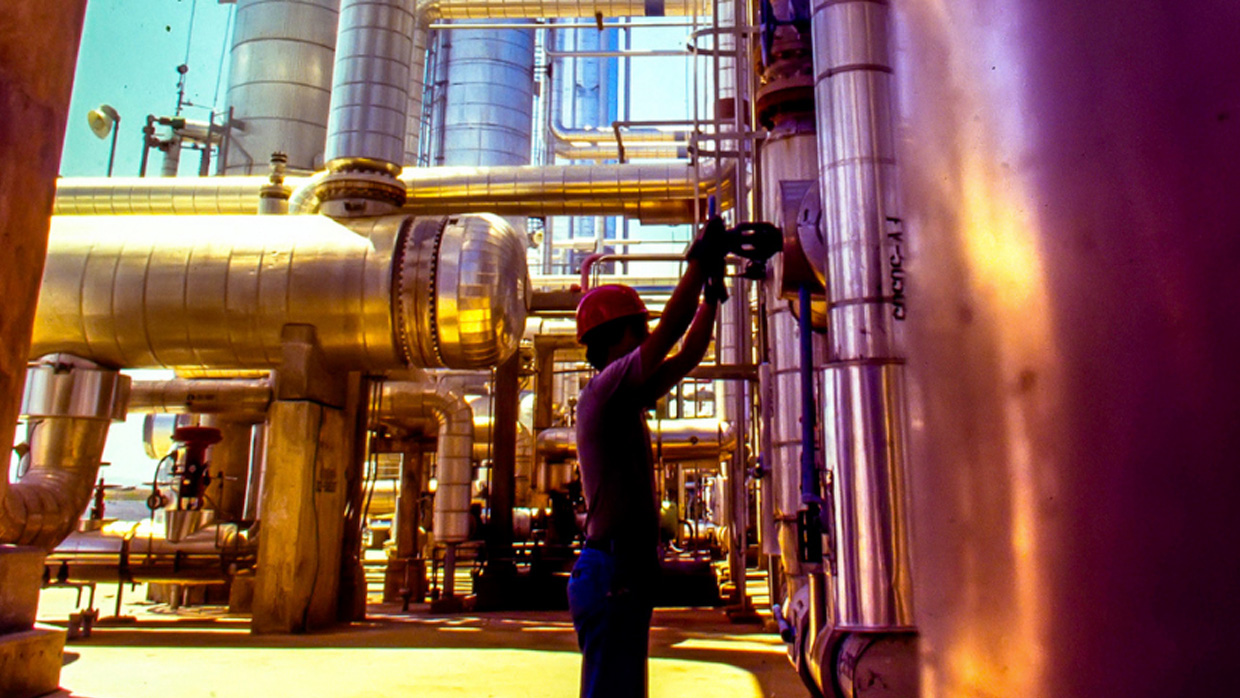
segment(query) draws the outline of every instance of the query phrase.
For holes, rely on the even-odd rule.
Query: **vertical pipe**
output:
[[[834,551],[837,563],[838,625],[842,630],[909,630],[913,625],[905,494],[904,360],[899,338],[905,314],[901,246],[905,244],[897,206],[892,115],[892,70],[888,52],[888,4],[860,0],[816,0],[811,23],[818,127],[820,183],[826,228],[830,353],[824,376],[824,442],[834,485]]]
[[[513,533],[513,510],[515,495],[517,420],[519,411],[521,358],[519,352],[515,352],[498,366],[495,373],[495,390],[492,435],[492,480],[490,496],[490,517],[492,538],[488,543],[488,555],[497,560],[510,558]]]
[[[801,503],[808,505],[820,505],[822,501],[815,456],[815,409],[813,373],[813,349],[811,319],[811,300],[809,288],[802,285],[799,290],[799,318],[798,316],[801,414],[801,446],[800,481]]]

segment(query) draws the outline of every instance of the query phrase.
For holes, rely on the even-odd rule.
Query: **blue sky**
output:
[[[147,114],[173,115],[177,101],[177,66],[185,62],[188,42],[189,52],[186,99],[197,106],[184,109],[185,116],[205,120],[216,99],[216,89],[229,19],[235,5],[218,3],[214,0],[91,0],[87,7],[61,164],[61,173],[66,176],[100,176],[105,175],[110,141],[98,139],[87,127],[87,112],[105,103],[114,107],[121,116],[114,175],[131,177],[138,173],[142,143],[141,131]],[[196,173],[197,159],[187,153],[182,162],[186,174]],[[219,84],[218,109],[223,107],[226,89],[226,74]],[[227,72],[227,52],[223,71]]]

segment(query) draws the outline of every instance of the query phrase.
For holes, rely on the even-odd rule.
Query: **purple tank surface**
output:
[[[900,176],[906,223],[912,244],[908,301],[913,557],[924,696],[969,697],[1240,695],[1240,291],[1235,280],[1240,251],[1240,3],[1235,0],[1092,2],[1075,0],[906,0],[893,3]]]

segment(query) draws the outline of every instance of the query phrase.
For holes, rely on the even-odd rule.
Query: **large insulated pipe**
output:
[[[123,420],[130,381],[128,377],[75,357],[53,356],[28,369],[20,413],[27,419],[27,444],[30,450],[23,460],[28,466],[16,482],[9,484],[7,459],[0,480],[0,542],[52,549],[74,530],[93,493],[104,445],[111,422]]]
[[[724,209],[731,206],[733,183],[712,166],[702,166],[699,171],[682,163],[577,166],[406,168],[400,176],[407,190],[404,211],[427,216],[484,210],[501,215],[551,216],[576,214],[623,215],[647,222],[685,223],[694,221],[695,212],[704,213],[708,196],[715,195]],[[57,184],[56,215],[250,215],[258,213],[260,190],[270,182],[267,177],[163,178],[86,178],[64,179]],[[317,211],[316,178],[287,178],[286,183],[296,188],[289,205],[291,213]]]
[[[902,235],[895,195],[894,142],[891,117],[892,71],[888,53],[888,4],[863,0],[817,0],[812,14],[812,27],[822,200],[825,217],[830,337],[828,365],[824,373],[824,441],[829,469],[834,473],[834,508],[838,627],[843,630],[878,631],[911,629],[913,625],[905,482],[904,356],[896,334],[906,314],[903,294]]]
[[[413,35],[413,50],[409,73],[414,82],[409,89],[407,114],[420,115],[422,110],[427,38],[427,31],[431,22],[440,20],[574,18],[589,18],[651,16],[690,16],[710,14],[712,7],[710,0],[609,0],[603,5],[586,0],[416,0],[416,28]],[[414,132],[408,135],[409,150],[414,153],[418,152],[418,133]],[[421,126],[419,120],[410,122],[410,131]]]
[[[237,0],[231,48],[227,108],[235,125],[229,132],[224,174],[233,175],[265,173],[272,152],[286,152],[290,169],[310,172],[322,168],[331,92],[339,0]]]
[[[1220,696],[1240,694],[1235,662],[1240,568],[1240,430],[1236,429],[1240,344],[1234,264],[1240,257],[1240,70],[1240,2],[1213,0],[1184,3],[1081,3],[1074,0],[963,0],[947,3],[896,3],[901,134],[898,151],[908,230],[915,236],[908,326],[912,419],[911,446],[915,578],[925,696]]]
[[[115,367],[277,368],[282,361],[281,329],[288,324],[312,324],[327,362],[350,370],[383,370],[411,366],[478,368],[492,365],[516,349],[525,318],[527,280],[523,240],[503,220],[485,214],[444,219],[418,219],[402,216],[366,219],[344,225],[321,216],[161,217],[54,217],[31,355],[67,352]]]
[[[436,465],[436,484],[433,525],[437,543],[459,543],[468,539],[470,522],[470,490],[472,482],[471,458],[473,449],[474,427],[472,410],[465,399],[442,382],[430,385],[419,383],[391,381],[383,383],[379,419],[420,418],[433,415],[438,424],[438,435]]]

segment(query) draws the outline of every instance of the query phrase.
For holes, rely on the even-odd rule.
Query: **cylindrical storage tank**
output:
[[[411,366],[477,368],[490,366],[515,350],[525,313],[528,285],[523,254],[513,255],[511,249],[523,249],[521,239],[505,222],[492,216],[419,219],[403,216],[361,219],[346,226],[322,216],[114,217],[54,217],[30,356],[67,352],[115,367],[226,368],[276,368],[282,363],[282,329],[289,324],[311,324],[328,363],[352,370],[381,370]]]
[[[230,130],[224,173],[229,175],[266,173],[272,152],[287,152],[289,169],[311,171],[322,167],[335,49],[339,0],[238,0],[231,49],[227,105],[237,126]]]
[[[534,38],[532,30],[483,30],[463,29],[448,32],[449,50],[446,69],[447,80],[442,157],[436,164],[456,166],[526,165],[530,164],[533,99]],[[455,23],[466,24],[470,22],[463,20]]]
[[[965,0],[949,3],[896,3],[902,177],[908,231],[916,244],[910,261],[909,356],[914,563],[924,696],[1220,696],[1240,694],[1240,675],[1235,671],[1240,565],[1240,430],[1236,429],[1240,342],[1234,267],[1240,256],[1240,41],[1240,4],[1230,0],[1185,3]]]
[[[342,0],[333,78],[325,157],[330,168],[347,161],[363,162],[369,167],[378,165],[395,173],[403,162],[405,149],[406,115],[409,108],[410,70],[415,25],[414,0]]]

